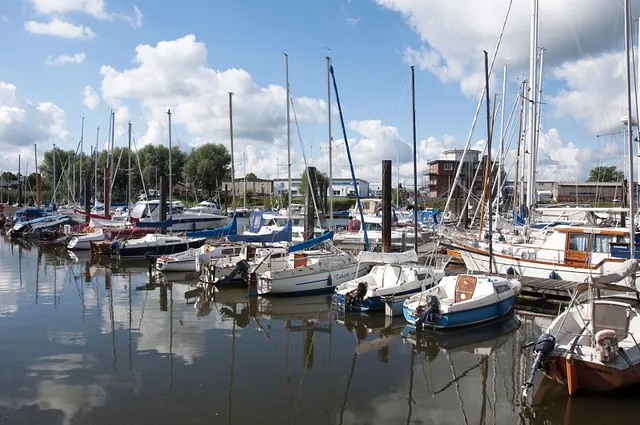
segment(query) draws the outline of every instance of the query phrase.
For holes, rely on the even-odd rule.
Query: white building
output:
[[[355,191],[353,185],[352,179],[348,178],[334,178],[332,188],[334,197],[341,197],[345,198],[350,197],[355,197]],[[274,194],[279,195],[282,191],[286,191],[288,188],[288,182],[287,178],[273,179]],[[369,196],[369,184],[367,181],[360,179],[356,179],[358,186],[358,190],[361,197],[365,197]],[[301,196],[300,189],[301,178],[291,178],[291,193],[292,197]]]

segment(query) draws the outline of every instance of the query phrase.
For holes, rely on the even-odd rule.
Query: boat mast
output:
[[[82,116],[81,127],[80,152],[80,154],[79,179],[78,185],[79,189],[78,195],[79,195],[77,199],[78,199],[83,196],[82,185],[83,180],[82,178],[83,166],[82,168],[83,156],[83,150],[84,128],[84,121],[86,120]],[[74,177],[74,198],[76,194],[75,191],[75,175]]]
[[[51,204],[52,208],[55,201],[56,191],[56,146],[54,142],[53,146],[53,150],[52,154],[53,158],[53,174],[53,182],[52,187]]]
[[[532,209],[535,205],[535,160],[537,156],[535,152],[536,146],[535,133],[536,129],[537,95],[537,87],[538,27],[538,20],[539,0],[532,0],[531,31],[529,83],[530,87],[529,112],[528,139],[527,145],[529,150],[528,163],[527,198],[527,207],[528,211],[527,218],[527,224],[531,222]]]
[[[489,248],[489,273],[492,273],[493,267],[492,231],[492,206],[491,208],[492,182],[490,169],[491,167],[491,150],[492,128],[491,122],[492,120],[492,116],[490,106],[489,75],[488,52],[484,50],[485,78],[485,91],[487,131],[487,157],[486,166],[489,167],[489,178],[485,181],[487,195],[488,215]]]
[[[169,189],[169,205],[170,203],[169,211],[169,215],[172,216],[172,206],[173,208],[172,199],[172,152],[171,154],[172,146],[172,128],[171,115],[171,111],[169,108],[167,112],[168,116],[168,124],[169,136],[168,140],[169,144],[169,155],[168,153],[169,161],[169,183],[168,181]]]
[[[633,159],[633,129],[631,83],[631,79],[630,36],[630,7],[629,0],[625,0],[624,8],[625,10],[625,39],[626,61],[626,81],[627,97],[626,101],[627,113],[627,124],[628,151],[629,155],[628,160],[628,186],[629,220],[630,242],[630,258],[635,259],[635,235],[634,210],[633,206],[634,198],[634,189],[633,178],[634,174]]]
[[[284,53],[285,58],[286,98],[287,98],[286,109],[287,140],[287,155],[288,159],[287,163],[288,177],[288,212],[289,220],[291,217],[291,205],[292,201],[291,184],[291,153],[290,138],[291,134],[290,127],[290,98],[289,75],[289,68],[288,53]]]
[[[496,216],[498,216],[500,211],[501,191],[502,185],[503,161],[503,154],[505,133],[504,122],[505,118],[506,98],[507,77],[508,69],[508,65],[505,63],[503,71],[502,102],[501,115],[501,127],[500,141],[498,155],[498,172],[497,181],[498,187],[496,193]]]
[[[418,197],[417,174],[417,148],[416,125],[416,113],[415,90],[415,70],[413,64],[411,67],[412,99],[412,115],[413,159],[413,168],[414,174],[413,178],[414,188],[414,208],[413,215],[414,243],[414,249],[417,254],[418,250]]]
[[[99,142],[100,127],[98,125],[96,135],[96,145],[94,155],[94,208],[97,208],[98,198],[98,166],[99,152],[98,148]]]
[[[229,118],[230,138],[231,160],[231,171],[232,193],[232,204],[233,216],[235,217],[236,213],[235,206],[236,206],[235,199],[235,195],[236,191],[235,186],[235,174],[234,151],[233,124],[233,107],[232,102],[233,92],[229,92]]]
[[[329,192],[328,196],[329,202],[329,230],[333,230],[333,186],[332,163],[332,131],[331,124],[332,126],[331,105],[331,78],[330,74],[331,60],[330,56],[326,56],[327,84],[327,102],[328,124],[328,142],[329,164]]]
[[[130,220],[131,212],[131,136],[132,124],[129,120],[128,127],[128,171],[127,194],[127,205],[128,217]]]

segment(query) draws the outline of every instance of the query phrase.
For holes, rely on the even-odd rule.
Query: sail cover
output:
[[[297,244],[292,246],[288,250],[288,252],[294,252],[304,250],[323,242],[332,239],[334,235],[334,231],[330,231],[322,235],[303,242]]]
[[[219,238],[233,235],[237,235],[237,218],[234,216],[233,220],[225,226],[215,229],[204,230],[200,231],[190,231],[186,232],[186,236],[193,237]]]
[[[166,220],[161,222],[143,221],[138,221],[135,223],[135,227],[142,228],[167,228],[172,226],[172,219],[171,217]]]
[[[229,241],[236,242],[261,243],[286,242],[290,242],[292,238],[292,233],[291,222],[289,221],[281,230],[274,232],[266,234],[252,234],[232,235],[228,237]]]
[[[249,220],[249,224],[247,230],[252,233],[258,233],[260,230],[262,226],[263,222],[263,212],[261,211],[255,211],[250,214]]]

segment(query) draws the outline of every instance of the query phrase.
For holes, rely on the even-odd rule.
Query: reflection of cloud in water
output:
[[[95,357],[87,355],[70,353],[38,358],[34,364],[28,367],[29,374],[39,378],[33,397],[10,397],[4,396],[0,397],[0,406],[14,410],[35,406],[42,410],[56,410],[61,412],[63,416],[62,424],[68,425],[77,414],[89,411],[104,404],[106,400],[105,388],[109,382],[109,378],[102,376],[95,376],[95,383],[72,384],[64,381],[69,380],[74,370],[83,369],[91,367],[95,364]]]
[[[86,338],[84,333],[80,332],[69,332],[58,331],[49,333],[48,338],[49,340],[58,344],[67,346],[70,345],[79,345],[83,346],[86,345]]]
[[[172,353],[190,365],[195,358],[203,356],[205,351],[205,335],[207,331],[215,329],[232,329],[233,321],[229,318],[223,319],[215,312],[207,316],[199,318],[194,305],[185,303],[184,293],[192,288],[186,285],[174,284],[167,291],[167,311],[162,311],[159,307],[162,288],[137,292],[136,287],[142,286],[138,283],[132,283],[131,310],[129,306],[129,281],[127,276],[112,276],[112,290],[113,302],[109,298],[109,291],[102,292],[100,301],[101,317],[101,333],[106,334],[112,333],[112,329],[129,331],[129,325],[133,331],[139,333],[136,337],[136,348],[139,352],[152,350],[162,354]],[[111,320],[111,304],[113,304],[113,324]],[[170,333],[171,326],[173,326],[173,337],[171,342]],[[171,314],[171,301],[173,297],[173,314]],[[221,307],[212,305],[214,310]]]

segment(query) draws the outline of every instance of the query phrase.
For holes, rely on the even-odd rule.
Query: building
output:
[[[623,198],[626,190],[621,182],[555,182],[553,189],[553,197],[555,201],[560,203],[569,202],[585,203],[586,202],[620,202]]]
[[[471,150],[465,151],[460,149],[446,150],[440,159],[432,161],[428,163],[428,170],[424,173],[429,177],[428,184],[428,191],[429,197],[434,198],[448,196],[456,175],[459,166],[463,167],[461,174],[461,183],[463,187],[471,188],[474,195],[478,197],[482,195],[484,174],[484,166],[486,162],[486,156],[481,157],[481,152],[477,150]],[[466,198],[466,194],[463,194],[459,188],[455,198]],[[497,175],[497,171],[493,171],[491,179],[495,179]],[[476,180],[471,183],[475,175]]]
[[[355,192],[352,179],[348,178],[335,178],[334,177],[332,187],[334,197],[343,197],[341,198],[355,197]],[[288,178],[279,178],[273,180],[274,188],[274,194],[277,195],[288,188]],[[291,193],[292,197],[303,196],[300,192],[301,178],[291,178]],[[358,186],[359,194],[363,197],[369,196],[369,184],[367,181],[360,179],[356,179]]]
[[[244,196],[246,187],[247,194],[250,194],[264,196],[271,196],[274,192],[274,181],[267,179],[246,180],[242,177],[235,180],[235,191],[236,195]],[[222,183],[221,190],[231,194],[233,186],[231,181],[226,181]]]

